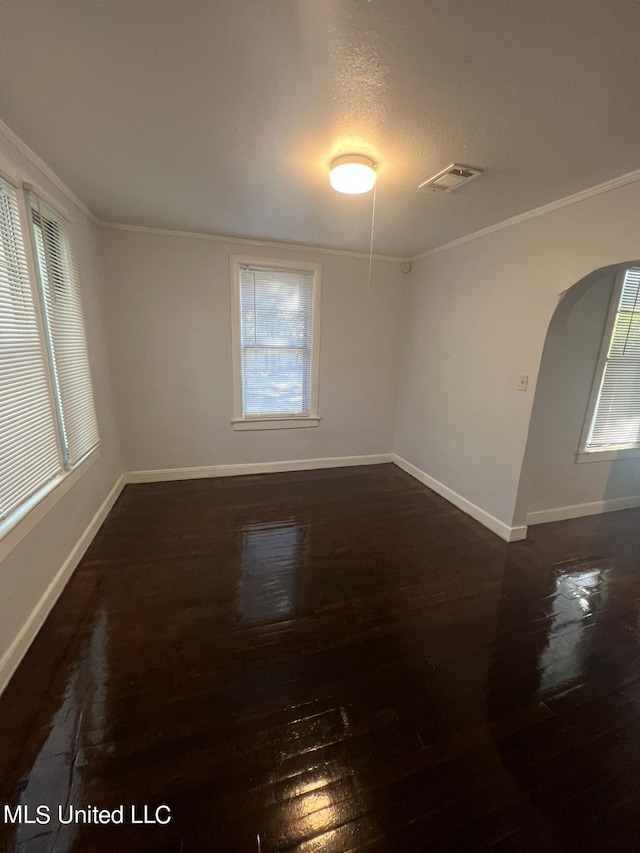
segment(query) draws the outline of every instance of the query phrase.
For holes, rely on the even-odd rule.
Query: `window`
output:
[[[51,362],[54,393],[58,415],[63,459],[67,469],[74,467],[99,441],[85,335],[79,281],[69,239],[66,222],[34,194],[29,193],[29,203],[37,268],[43,307],[45,334]]]
[[[49,388],[48,369],[38,326],[36,304],[28,275],[24,244],[20,225],[17,194],[11,185],[0,179],[0,525],[29,497],[58,474],[62,467],[56,434],[53,401]]]
[[[78,284],[65,221],[31,192],[24,198],[10,182],[0,176],[0,538],[93,449],[99,441],[91,387]],[[25,210],[30,224],[32,242],[24,238]],[[29,269],[31,249],[38,282],[31,281]]]
[[[640,268],[629,268],[618,273],[612,299],[612,305],[606,328],[595,384],[587,416],[579,460],[592,459],[616,458],[640,454]]]
[[[320,268],[316,265],[293,264],[288,262],[264,262],[233,257],[232,261],[235,410],[233,424],[236,429],[269,429],[314,426],[318,425],[318,365]]]

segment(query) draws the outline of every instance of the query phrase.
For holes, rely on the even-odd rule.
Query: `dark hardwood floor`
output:
[[[7,851],[205,853],[297,851],[529,851],[640,850],[640,511],[634,510],[532,528],[526,542],[507,544],[390,464],[363,468],[131,486],[122,495],[0,701],[0,804],[53,807],[51,824],[0,825],[0,848]],[[58,825],[57,806],[126,808],[123,826]],[[170,824],[130,825],[130,808],[164,805],[171,808]]]

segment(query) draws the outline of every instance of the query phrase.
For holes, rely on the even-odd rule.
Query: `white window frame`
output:
[[[230,422],[235,430],[267,430],[318,427],[319,423],[319,365],[320,341],[321,265],[307,262],[286,260],[258,258],[250,256],[230,255],[231,307],[232,355],[234,402],[234,415]],[[240,298],[240,278],[241,268],[247,265],[265,269],[302,271],[314,274],[311,368],[310,410],[308,415],[300,416],[293,415],[245,416],[243,408],[242,377],[242,352]]]
[[[47,198],[39,194],[36,187],[29,183],[23,183],[23,193],[27,214],[27,227],[30,239],[29,245],[35,268],[35,288],[38,298],[38,313],[41,330],[45,342],[50,389],[52,394],[57,422],[56,429],[64,470],[73,471],[100,443],[100,438],[92,376],[86,337],[85,319],[81,296],[75,292],[75,287],[79,288],[78,271],[73,259],[74,255],[70,231],[71,222],[68,216]],[[96,430],[96,442],[72,461],[67,427],[70,422],[59,380],[57,363],[59,358],[47,315],[44,275],[38,255],[36,229],[32,201],[36,202],[38,215],[42,220],[39,226],[42,234],[44,221],[49,221],[57,233],[58,248],[65,291],[77,297],[74,307],[79,315],[75,319],[80,321],[84,343],[89,385],[89,402],[92,407]],[[41,210],[41,202],[47,209]]]
[[[94,464],[100,457],[100,441],[96,446],[72,468],[65,469],[35,492],[0,523],[0,561],[7,557],[32,530]],[[48,193],[18,170],[9,159],[0,155],[0,174],[16,191],[19,219],[29,280],[33,295],[41,344],[46,351],[46,342],[36,258],[34,254],[27,193],[29,189],[36,193],[62,218],[69,222],[69,215],[63,207],[54,201]],[[57,412],[52,384],[50,360],[47,352],[48,385],[55,417]]]
[[[627,447],[616,449],[587,449],[587,443],[595,415],[608,354],[618,312],[626,272],[637,265],[632,264],[619,270],[616,275],[601,345],[600,352],[579,445],[575,460],[577,464],[610,461],[640,456],[640,443]]]

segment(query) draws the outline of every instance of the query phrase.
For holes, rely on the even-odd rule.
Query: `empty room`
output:
[[[636,0],[83,0],[0,0],[0,851],[8,853],[378,853],[640,851],[640,6]]]

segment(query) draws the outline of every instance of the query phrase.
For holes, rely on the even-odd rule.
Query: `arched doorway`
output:
[[[607,461],[596,456],[585,464],[578,464],[577,455],[594,380],[618,270],[640,265],[640,261],[629,260],[594,270],[564,293],[551,320],[546,336],[531,417],[516,506],[515,523],[530,525],[640,505],[640,457]]]

